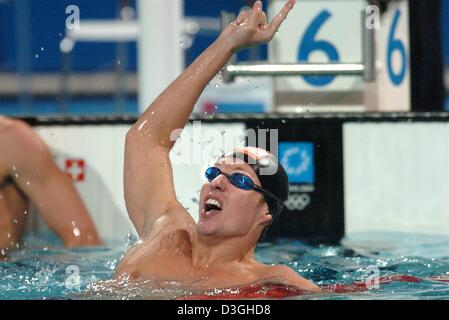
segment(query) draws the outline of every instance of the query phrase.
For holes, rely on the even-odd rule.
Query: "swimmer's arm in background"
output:
[[[66,246],[99,245],[101,243],[95,227],[77,191],[67,176],[56,166],[46,145],[34,131],[26,124],[21,121],[10,119],[7,127],[0,132],[0,147],[3,165],[7,166],[9,174],[18,188],[30,199],[49,226],[63,241]]]
[[[227,27],[213,44],[209,47],[179,76],[162,92],[140,117],[127,134],[125,152],[125,199],[128,212],[139,234],[143,234],[145,230],[149,230],[155,221],[169,212],[175,213],[175,218],[181,217],[176,213],[191,217],[176,199],[169,153],[181,131],[187,122],[196,102],[207,84],[223,67],[235,51],[243,47],[270,41],[294,4],[296,0],[288,0],[284,7],[271,23],[267,23],[266,15],[262,10],[262,3],[257,0],[252,9],[241,13],[234,22]]]

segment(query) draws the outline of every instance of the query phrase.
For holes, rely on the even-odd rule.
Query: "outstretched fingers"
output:
[[[241,11],[239,15],[237,17],[235,21],[237,25],[244,23],[247,19],[247,12],[245,11]]]
[[[266,25],[267,21],[265,13],[263,12],[262,5],[262,1],[256,1],[253,6],[252,11],[251,9],[249,19],[248,21],[250,26],[257,28],[261,25]]]
[[[296,0],[287,0],[287,3],[285,4],[281,10],[271,22],[265,30],[266,30],[266,37],[272,38],[279,28],[287,16],[288,14],[293,8],[295,4]]]
[[[240,12],[233,24],[237,26],[243,25],[247,39],[245,44],[251,44],[267,42],[273,38],[278,29],[285,19],[290,11],[292,10],[296,0],[287,0],[284,6],[272,21],[271,23],[268,23],[266,14],[263,10],[262,1],[258,0],[253,5],[252,9]]]

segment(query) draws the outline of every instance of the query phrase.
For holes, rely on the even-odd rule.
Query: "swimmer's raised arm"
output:
[[[141,234],[148,230],[157,219],[169,212],[186,212],[176,199],[170,162],[169,153],[175,142],[176,137],[172,136],[175,131],[184,127],[187,122],[197,100],[210,80],[219,72],[234,53],[241,48],[256,44],[270,41],[294,4],[296,0],[288,0],[278,15],[269,24],[263,10],[261,1],[256,1],[251,10],[241,12],[235,21],[225,28],[216,41],[209,47],[176,79],[167,87],[147,109],[127,134],[125,152],[125,200],[129,214],[137,230]]]

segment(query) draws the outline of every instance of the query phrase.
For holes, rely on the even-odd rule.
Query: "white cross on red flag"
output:
[[[66,159],[65,164],[65,168],[64,172],[68,175],[71,180],[75,182],[80,182],[85,180],[85,161],[82,159]]]

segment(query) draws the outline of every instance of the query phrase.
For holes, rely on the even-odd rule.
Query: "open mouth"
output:
[[[219,201],[218,201],[215,199],[209,199],[205,202],[204,211],[207,217],[208,216],[212,214],[216,214],[222,211],[222,206]]]

